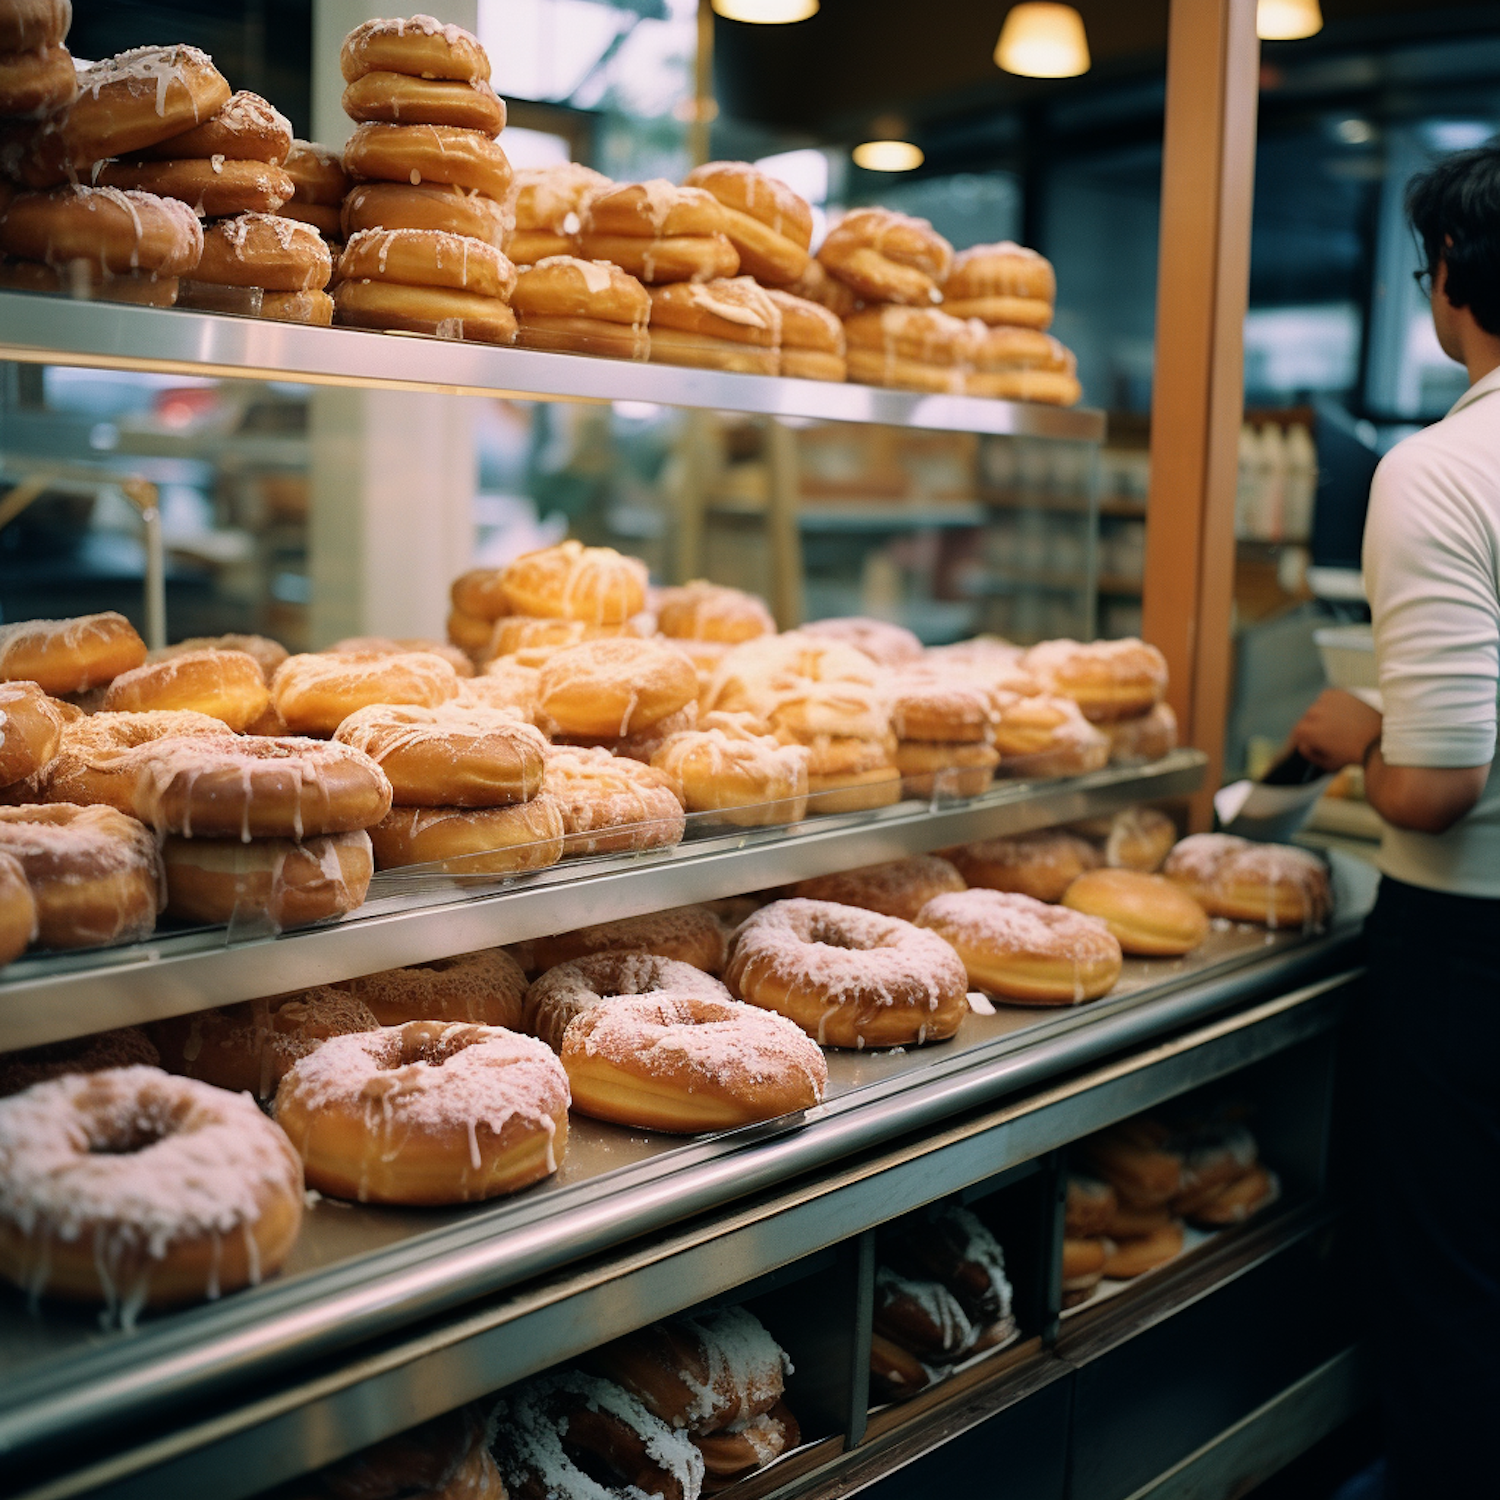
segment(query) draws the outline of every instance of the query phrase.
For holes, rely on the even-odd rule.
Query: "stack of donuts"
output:
[[[509,305],[517,274],[503,249],[508,226],[501,206],[510,188],[511,168],[497,139],[507,119],[505,108],[490,86],[490,61],[478,39],[461,28],[419,15],[410,19],[367,21],[346,35],[339,60],[346,85],[342,101],[345,112],[358,123],[343,152],[343,169],[358,185],[345,203],[342,226],[347,238],[338,263],[334,298],[339,323],[508,345],[516,339],[516,320]]]
[[[341,211],[350,186],[343,168],[340,154],[325,146],[294,137],[281,166],[293,184],[293,194],[280,208],[281,215],[310,225],[334,248],[341,246],[344,236]]]
[[[880,1235],[876,1270],[871,1365],[872,1394],[879,1400],[904,1400],[942,1379],[948,1367],[975,1355],[1001,1349],[1018,1338],[1004,1253],[993,1233],[972,1210],[951,1202],[935,1205],[885,1228]]]

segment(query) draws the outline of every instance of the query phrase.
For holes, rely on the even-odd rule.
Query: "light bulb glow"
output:
[[[1006,16],[995,49],[994,60],[1002,70],[1021,76],[1044,78],[1076,77],[1089,69],[1091,61],[1082,18],[1074,7],[1045,0],[1027,0],[1014,6]]]
[[[852,159],[856,165],[867,170],[885,172],[902,172],[912,170],[921,165],[925,158],[921,149],[913,143],[899,140],[873,140],[861,143],[852,150]]]
[[[1304,39],[1317,33],[1323,28],[1323,20],[1318,0],[1258,0],[1256,17],[1257,35],[1261,40],[1295,40]]]
[[[819,11],[819,0],[711,0],[712,11],[727,19],[756,24],[789,24],[807,19]]]

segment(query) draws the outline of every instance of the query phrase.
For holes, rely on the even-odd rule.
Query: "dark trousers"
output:
[[[1384,879],[1368,927],[1370,1013],[1360,1018],[1359,1091],[1368,1170],[1366,1188],[1376,1285],[1368,1321],[1381,1352],[1385,1431],[1393,1500],[1500,1493],[1495,1432],[1500,1420],[1500,900],[1453,896]]]

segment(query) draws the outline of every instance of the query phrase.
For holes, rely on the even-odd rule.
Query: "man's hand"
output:
[[[1381,737],[1382,715],[1352,693],[1337,689],[1328,689],[1321,693],[1292,731],[1290,742],[1306,759],[1325,771],[1334,772],[1348,765],[1361,763],[1369,746]]]

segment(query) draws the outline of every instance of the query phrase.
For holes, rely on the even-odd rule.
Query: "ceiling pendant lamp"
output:
[[[756,24],[789,24],[807,19],[819,11],[819,0],[710,0],[714,12],[727,19]]]
[[[893,139],[873,139],[854,146],[852,153],[854,163],[865,170],[887,172],[902,172],[912,170],[922,165],[925,157],[920,147],[908,141]]]
[[[1077,76],[1089,70],[1091,60],[1082,18],[1074,6],[1043,0],[1025,0],[1012,8],[1006,16],[994,53],[995,63],[1004,71],[1025,77],[1060,78]]]
[[[1315,35],[1323,28],[1323,20],[1318,0],[1258,0],[1256,17],[1257,35],[1262,40],[1299,40]]]

